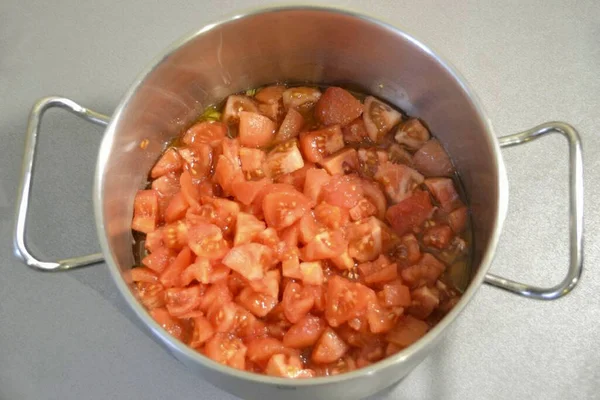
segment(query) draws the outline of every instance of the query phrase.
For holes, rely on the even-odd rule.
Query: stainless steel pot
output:
[[[155,338],[178,359],[216,386],[244,398],[253,393],[259,393],[260,398],[312,399],[363,398],[401,380],[424,359],[484,282],[530,298],[550,300],[567,294],[578,282],[582,268],[583,181],[581,143],[575,128],[560,122],[546,123],[529,130],[497,140],[480,104],[463,79],[450,65],[427,47],[399,29],[366,16],[335,9],[311,7],[289,7],[265,9],[237,15],[205,27],[171,46],[136,79],[111,117],[96,113],[64,98],[50,97],[41,100],[33,107],[29,123],[15,228],[14,244],[16,253],[28,266],[45,271],[66,270],[105,260],[117,287],[133,311]],[[461,176],[471,209],[474,232],[473,272],[469,286],[457,306],[420,341],[397,354],[369,367],[338,376],[295,381],[238,371],[213,362],[167,334],[134,298],[124,274],[133,264],[131,223],[133,199],[137,189],[143,187],[149,170],[167,141],[193,120],[204,107],[231,93],[277,81],[351,85],[373,94],[425,120],[450,153]],[[567,275],[561,283],[549,288],[534,287],[487,273],[493,258],[507,208],[508,186],[500,148],[524,143],[551,133],[560,133],[568,139],[570,162],[570,262]],[[89,121],[107,126],[98,156],[93,197],[97,229],[103,253],[53,262],[39,261],[28,249],[25,242],[26,217],[37,137],[43,112],[52,107],[63,108]]]

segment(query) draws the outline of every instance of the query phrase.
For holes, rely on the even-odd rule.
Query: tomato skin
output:
[[[252,112],[240,111],[239,138],[240,142],[243,146],[250,147],[260,147],[269,145],[273,141],[276,127],[276,125],[272,120],[265,116]]]
[[[184,134],[182,141],[189,146],[195,147],[203,144],[207,144],[214,148],[218,146],[221,141],[227,134],[227,126],[221,122],[209,121],[203,121],[193,125]]]
[[[423,191],[416,191],[413,195],[394,205],[386,211],[386,218],[396,233],[402,235],[409,232],[422,225],[425,220],[429,218],[433,210],[433,206],[428,193]]]
[[[134,214],[131,226],[133,230],[148,234],[156,229],[158,220],[158,195],[156,191],[152,190],[139,190],[136,194],[134,201]]]
[[[327,327],[315,345],[311,357],[312,361],[321,364],[331,363],[336,361],[342,357],[348,350],[349,346],[336,334],[334,330]]]
[[[168,149],[161,157],[154,166],[151,171],[150,176],[154,179],[172,172],[176,172],[180,171],[183,167],[183,163],[181,158],[177,151],[173,149]]]
[[[245,356],[248,348],[243,344],[242,340],[230,334],[224,333],[216,333],[213,337],[206,342],[205,349],[205,355],[217,362],[237,369],[244,370],[245,368]]]
[[[340,150],[344,147],[343,135],[339,125],[334,125],[317,131],[306,132],[300,133],[300,148],[305,159],[311,162],[315,163],[320,161],[324,158]]]
[[[314,345],[320,337],[327,326],[324,320],[308,313],[307,315],[298,320],[297,322],[288,329],[283,338],[283,345],[297,349],[303,349]]]
[[[342,126],[346,125],[362,115],[363,107],[359,100],[354,97],[350,92],[338,87],[328,87],[317,102],[315,109],[315,115],[317,119],[325,125],[333,125],[338,124]]]

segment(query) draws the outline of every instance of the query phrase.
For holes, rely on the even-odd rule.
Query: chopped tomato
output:
[[[363,262],[375,260],[383,251],[383,233],[381,225],[375,217],[371,217],[364,220],[359,221],[349,225],[347,229],[347,237],[349,241],[348,248],[349,255],[358,261]]]
[[[308,170],[315,167],[315,164],[305,161],[303,167],[291,173],[278,176],[275,181],[282,184],[286,184],[290,185],[294,187],[299,191],[303,191],[306,179],[306,174]]]
[[[323,186],[327,184],[331,177],[325,170],[316,168],[311,168],[306,171],[306,179],[304,183],[304,194],[309,198],[315,202],[318,202]]]
[[[291,139],[295,138],[299,135],[301,131],[304,126],[304,119],[300,113],[296,110],[294,108],[290,108],[287,113],[280,126],[275,138],[275,142],[284,142]]]
[[[184,171],[180,177],[180,182],[182,194],[187,202],[190,206],[200,207],[200,197],[201,195],[199,182],[194,180],[191,175],[188,171]]]
[[[320,202],[314,209],[314,213],[316,221],[327,228],[334,230],[342,228],[349,222],[349,212],[344,208],[329,204],[325,202]]]
[[[358,269],[364,282],[369,285],[386,283],[397,279],[398,275],[398,269],[396,263],[392,263],[388,258],[381,254],[378,259],[372,262],[363,263],[358,266]]]
[[[238,298],[238,302],[254,315],[258,317],[264,317],[274,308],[278,301],[277,298],[253,291],[250,287],[245,287],[241,292]]]
[[[302,286],[299,283],[289,282],[286,287],[283,294],[283,298],[282,302],[285,315],[288,320],[293,323],[297,323],[301,319],[311,310],[314,304],[314,297],[310,291],[304,290]]]
[[[183,340],[186,334],[183,324],[176,318],[170,315],[169,311],[164,308],[155,308],[150,311],[150,314],[155,321],[159,325],[164,329],[171,335],[180,340]]]
[[[238,312],[240,308],[234,303],[230,301],[226,302],[220,303],[215,302],[210,306],[207,317],[215,329],[216,332],[230,332],[235,329]]]
[[[326,327],[327,326],[325,321],[319,317],[307,314],[288,329],[283,338],[283,344],[288,347],[299,349],[301,349],[313,346],[322,334]]]
[[[451,178],[427,178],[424,182],[428,189],[439,204],[442,210],[448,213],[459,207],[464,206],[455,188],[454,183]]]
[[[145,267],[137,267],[131,269],[130,274],[131,280],[134,282],[141,282],[154,283],[158,282],[158,275],[152,269]]]
[[[191,249],[197,256],[207,258],[213,260],[217,260],[223,258],[229,250],[229,245],[223,237],[222,231],[218,226],[210,224],[201,223],[199,224],[188,226],[188,231],[189,245]]]
[[[349,347],[335,332],[332,328],[326,328],[322,335],[318,340],[313,349],[311,357],[312,361],[322,364],[335,362],[339,359],[348,351]]]
[[[419,261],[421,257],[420,245],[417,239],[414,234],[408,234],[401,237],[400,242],[398,242],[393,245],[392,252],[396,260],[400,265],[405,266],[413,265]]]
[[[175,222],[164,226],[163,231],[163,241],[166,247],[176,250],[180,250],[188,244],[188,228],[185,222],[181,221],[177,221]]]
[[[213,166],[213,150],[209,144],[199,143],[193,147],[185,148],[179,148],[179,153],[185,162],[185,170],[189,171],[193,178],[198,179],[207,177],[211,174]]]
[[[136,290],[135,292],[136,296],[147,309],[151,310],[165,306],[165,292],[163,286],[159,283],[140,282],[136,282],[134,286]]]
[[[393,329],[386,335],[386,339],[390,342],[402,348],[404,348],[415,342],[426,334],[430,327],[424,322],[409,315],[406,315],[401,318]]]
[[[263,167],[266,159],[266,155],[264,151],[259,149],[255,149],[242,147],[239,151],[239,156],[241,163],[241,168],[245,175],[246,179],[250,180],[264,177],[265,173]]]
[[[222,262],[231,269],[239,273],[248,280],[255,280],[262,279],[265,271],[271,264],[273,257],[272,251],[267,246],[256,243],[246,243],[232,248],[223,259]]]
[[[424,233],[423,238],[423,243],[428,246],[434,247],[439,249],[443,249],[448,246],[453,235],[452,229],[447,225],[437,225],[427,229]]]
[[[397,234],[402,235],[421,226],[431,215],[433,211],[433,207],[428,193],[423,191],[416,191],[413,195],[394,205],[387,210],[385,217]]]
[[[134,201],[134,214],[131,226],[133,230],[145,233],[149,233],[155,230],[158,220],[158,195],[156,191],[152,190],[139,190],[136,194]]]
[[[266,146],[273,141],[276,127],[275,123],[270,119],[264,116],[254,112],[240,111],[239,138],[240,142],[243,146],[252,147],[257,147]]]
[[[341,231],[337,230],[333,231],[325,231],[317,233],[307,244],[301,251],[302,259],[308,261],[322,260],[340,256],[346,251],[348,245]]]
[[[346,174],[351,172],[355,172],[359,170],[359,162],[356,150],[352,148],[346,148],[326,158],[319,162],[331,175],[340,174]]]
[[[182,285],[189,285],[194,280],[203,284],[211,284],[226,279],[229,275],[231,271],[229,268],[219,263],[213,265],[207,258],[197,257],[194,263],[190,265],[182,272],[181,279]]]
[[[282,98],[283,94],[286,90],[286,87],[282,85],[274,85],[268,86],[263,88],[258,91],[254,97],[259,102],[267,104],[274,104],[279,102]]]
[[[169,248],[159,247],[153,251],[147,256],[142,260],[142,264],[154,271],[159,273],[163,271],[174,259],[176,254],[173,253]]]
[[[166,307],[170,314],[174,316],[179,317],[188,313],[196,308],[200,305],[202,292],[199,285],[195,285],[185,288],[171,288],[166,290]]]
[[[240,114],[242,111],[258,113],[258,108],[254,100],[246,96],[237,95],[233,95],[228,97],[223,111],[222,118],[221,118],[224,123],[229,125],[238,124],[240,121]]]
[[[282,97],[285,108],[287,111],[291,108],[298,110],[306,111],[314,106],[321,96],[321,92],[317,88],[303,87],[295,87],[287,89],[283,92]]]
[[[163,237],[163,233],[164,227],[161,227],[146,235],[144,246],[147,251],[151,253],[157,249],[164,246]]]
[[[413,159],[414,166],[419,172],[428,177],[442,176],[451,177],[454,173],[454,167],[447,153],[437,139],[430,139],[414,154]]]
[[[420,261],[416,264],[403,269],[401,272],[402,279],[412,288],[424,285],[434,285],[436,281],[446,268],[444,264],[438,260],[432,255],[428,253],[424,253]]]
[[[200,310],[206,313],[210,311],[213,305],[221,305],[229,303],[233,300],[232,294],[228,287],[228,284],[224,281],[219,281],[209,286],[202,298],[199,307]]]
[[[390,162],[383,163],[385,164],[380,165],[375,175],[376,180],[383,185],[388,196],[393,203],[398,203],[406,198],[411,196],[415,188],[423,182],[423,176],[408,166],[399,164],[394,164]]]
[[[234,241],[234,247],[245,243],[249,243],[257,237],[257,235],[266,229],[266,226],[264,222],[259,220],[253,215],[242,212],[238,214],[237,218]]]
[[[466,227],[468,218],[468,211],[467,207],[463,206],[451,212],[448,216],[448,223],[454,232],[458,234],[464,231]]]
[[[379,296],[384,305],[388,307],[407,307],[411,305],[411,300],[410,291],[408,287],[403,284],[401,280],[398,279],[394,281],[385,284],[381,292],[379,292]]]
[[[361,143],[371,140],[368,134],[364,123],[363,118],[357,118],[349,124],[343,127],[342,129],[344,141],[347,143]]]
[[[338,269],[343,270],[351,270],[355,265],[355,264],[354,260],[350,256],[347,250],[340,255],[341,256],[333,257],[332,256],[331,261]]]
[[[300,133],[300,147],[305,159],[315,163],[320,161],[324,158],[342,149],[344,146],[343,136],[339,125],[334,125],[317,131],[306,132]]]
[[[365,197],[369,202],[375,206],[377,211],[375,215],[381,220],[385,220],[385,213],[387,209],[387,200],[380,187],[377,183],[366,179],[362,179],[361,182]]]
[[[300,219],[307,211],[310,207],[310,200],[298,191],[295,190],[287,192],[278,192],[265,194],[262,204],[263,211],[267,225],[276,229],[281,229],[290,226]]]
[[[350,216],[353,221],[357,221],[377,214],[377,209],[375,205],[367,199],[363,198],[353,207],[349,211]]]
[[[182,192],[179,192],[173,196],[168,205],[165,212],[165,221],[168,223],[175,221],[184,217],[189,206],[189,205]]]
[[[401,124],[395,134],[395,140],[401,144],[412,150],[418,150],[424,143],[430,139],[430,134],[428,130],[418,118],[411,118]]]
[[[435,288],[430,288],[426,286],[423,286],[415,289],[411,292],[412,303],[408,310],[409,313],[415,317],[421,319],[427,318],[440,304],[439,291]]]
[[[184,247],[178,254],[176,257],[162,272],[159,279],[163,286],[167,288],[171,287],[181,286],[181,274],[187,266],[191,264],[192,260],[192,254],[189,247]]]
[[[274,147],[269,153],[266,159],[266,163],[265,168],[268,175],[272,178],[276,178],[281,175],[288,174],[301,169],[304,165],[304,162],[298,146],[298,142],[295,140],[289,140]]]
[[[248,281],[249,286],[256,292],[264,294],[273,298],[278,298],[280,292],[279,288],[281,280],[281,274],[279,270],[275,269],[267,271],[264,275],[264,278],[260,280],[252,280]]]
[[[372,333],[384,333],[390,331],[394,326],[399,316],[403,313],[403,309],[401,308],[397,310],[390,310],[385,308],[376,300],[369,303],[367,314],[367,318],[369,329]]]
[[[231,189],[233,194],[238,201],[246,205],[250,205],[256,198],[261,191],[270,183],[269,179],[265,178],[257,181],[239,181],[232,183]]]
[[[315,372],[310,369],[305,369],[301,359],[296,355],[292,355],[288,356],[283,354],[275,354],[270,358],[266,367],[265,372],[267,375],[294,379],[315,377]]]
[[[154,166],[151,171],[150,175],[152,179],[165,175],[169,173],[181,171],[183,167],[183,163],[181,157],[175,149],[171,148],[164,153]]]
[[[353,175],[337,175],[332,177],[328,183],[323,187],[322,194],[322,199],[328,203],[337,206],[349,209],[355,206],[362,197],[364,192],[358,177]]]
[[[282,229],[280,233],[281,240],[285,242],[286,246],[289,248],[294,248],[298,246],[299,234],[299,227],[297,222],[289,227]]]
[[[328,280],[327,287],[327,307],[325,311],[325,316],[329,324],[333,327],[337,327],[349,320],[365,313],[370,295],[370,289],[359,283],[352,282],[337,275],[335,275]]]
[[[237,182],[244,180],[243,174],[241,170],[241,167],[237,166],[224,156],[222,154],[218,159],[215,169],[214,176],[214,181],[219,184],[225,193],[229,194],[233,193],[233,185]]]
[[[371,96],[367,96],[364,101],[364,106],[363,119],[368,135],[372,141],[377,142],[397,124],[401,121],[402,115],[391,107],[383,102]]]
[[[201,346],[215,334],[214,329],[206,317],[202,316],[197,316],[193,318],[193,327],[192,338],[190,342],[190,346],[194,348],[198,348]]]
[[[279,340],[271,337],[261,337],[250,340],[247,344],[248,350],[246,355],[248,360],[255,363],[267,362],[274,354],[294,354],[295,350],[290,349]]]
[[[363,107],[360,101],[353,96],[350,92],[338,87],[328,87],[325,91],[317,103],[315,109],[315,117],[325,125],[339,125],[343,126],[348,124],[361,115],[363,111]]]
[[[314,262],[303,262],[299,264],[301,275],[302,282],[306,285],[320,285],[324,283],[324,278],[322,266],[318,260]]]
[[[203,121],[197,123],[188,129],[183,136],[182,142],[193,147],[205,144],[209,145],[212,147],[216,147],[227,134],[227,126],[221,122],[209,121]]]
[[[154,180],[151,185],[152,189],[156,190],[160,196],[170,198],[180,192],[181,188],[179,181],[179,176],[174,173],[170,173],[162,176]]]
[[[218,333],[208,340],[205,346],[205,352],[206,356],[220,363],[234,368],[243,370],[245,367],[245,357],[247,348],[240,339],[231,334],[225,333]]]

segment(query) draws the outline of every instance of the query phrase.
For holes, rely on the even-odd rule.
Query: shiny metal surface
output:
[[[67,270],[97,263],[103,260],[103,255],[99,253],[59,260],[55,262],[39,260],[28,248],[26,238],[26,225],[29,200],[34,169],[35,154],[37,149],[37,141],[43,116],[47,110],[55,107],[63,109],[85,120],[105,127],[110,122],[110,117],[93,111],[83,107],[69,99],[54,96],[41,99],[34,105],[31,111],[26,134],[25,150],[23,160],[20,184],[19,185],[13,239],[14,253],[29,266],[33,268],[45,271],[52,271]]]
[[[499,138],[500,147],[511,147],[529,142],[553,133],[559,133],[567,139],[569,147],[569,248],[570,256],[568,272],[564,279],[553,287],[539,287],[521,283],[492,274],[486,274],[485,283],[529,298],[544,300],[554,300],[567,294],[575,287],[579,280],[583,269],[583,168],[582,147],[579,135],[573,127],[563,122],[549,122],[516,134]]]

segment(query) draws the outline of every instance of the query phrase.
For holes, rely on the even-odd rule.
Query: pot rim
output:
[[[506,213],[508,202],[508,185],[505,168],[499,145],[490,122],[481,103],[464,78],[449,62],[413,36],[392,24],[364,13],[345,8],[308,5],[258,7],[231,14],[183,36],[177,40],[151,61],[134,80],[118,105],[104,134],[99,150],[94,179],[93,196],[95,220],[100,245],[113,280],[128,306],[153,334],[158,339],[180,360],[184,359],[241,380],[272,385],[283,388],[290,388],[333,384],[373,375],[379,370],[394,366],[427,350],[453,322],[471,300],[482,283],[493,259]],[[134,296],[124,279],[112,255],[106,234],[106,228],[104,224],[103,202],[104,170],[109,154],[117,123],[128,104],[137,91],[140,85],[153,70],[178,49],[204,33],[237,20],[247,18],[266,13],[288,12],[291,11],[313,11],[344,15],[363,20],[389,31],[415,45],[435,59],[454,79],[468,96],[488,134],[493,138],[492,143],[493,153],[498,170],[498,205],[494,223],[494,228],[477,271],[459,301],[448,314],[421,339],[403,350],[372,365],[349,372],[333,376],[296,380],[269,376],[235,369],[216,362],[189,347],[169,334],[155,322],[146,310]]]

